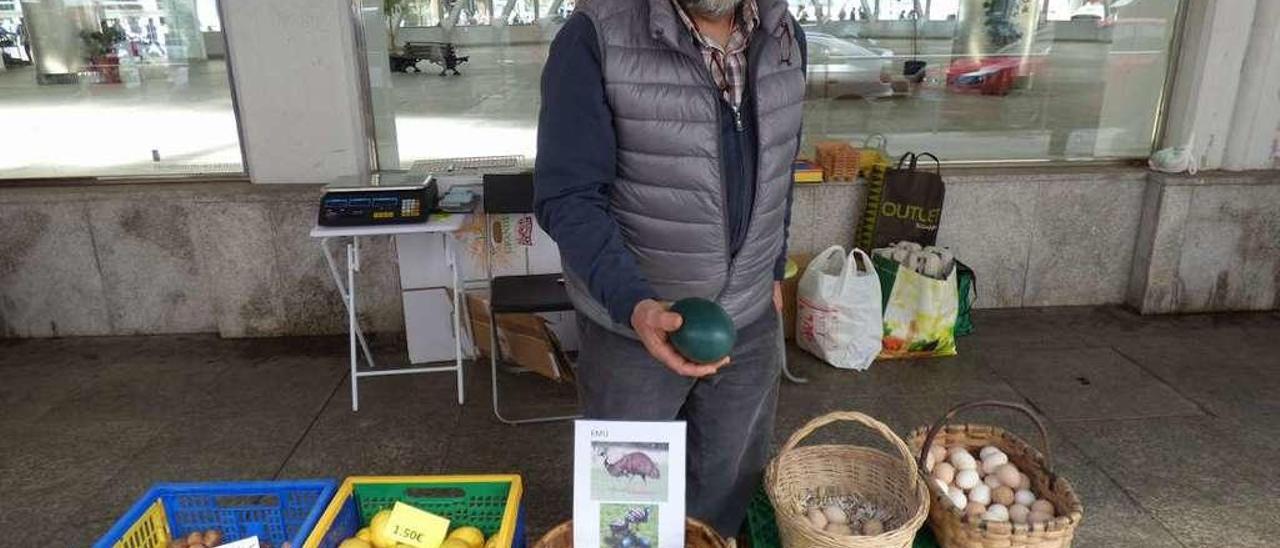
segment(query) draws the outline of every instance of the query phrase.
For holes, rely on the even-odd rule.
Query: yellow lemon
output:
[[[371,544],[365,540],[353,537],[345,540],[339,545],[339,548],[372,548]]]
[[[498,536],[499,535],[495,534],[489,538],[484,544],[484,548],[498,548]]]
[[[447,538],[460,540],[467,544],[471,548],[481,548],[484,544],[485,538],[482,532],[477,528],[469,526],[464,526],[456,529],[450,533]]]
[[[368,527],[364,527],[366,528],[356,531],[356,538],[368,542],[373,539],[373,533],[370,533]]]
[[[373,517],[368,528],[370,533],[370,540],[375,548],[394,548],[397,542],[391,535],[386,526],[391,514],[391,510],[382,510]]]
[[[438,548],[474,548],[463,540],[458,538],[447,538]]]

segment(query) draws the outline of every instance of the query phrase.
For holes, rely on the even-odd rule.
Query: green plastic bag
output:
[[[953,269],[946,280],[933,279],[906,268],[889,259],[876,256],[872,258],[881,282],[884,328],[880,359],[915,358],[956,355],[955,332],[959,308],[959,291],[957,287],[957,269]]]

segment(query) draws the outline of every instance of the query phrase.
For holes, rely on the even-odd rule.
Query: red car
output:
[[[1015,87],[1020,85],[1033,75],[1041,71],[1044,66],[1052,41],[1035,41],[1029,53],[1026,49],[1024,41],[1020,40],[999,49],[993,54],[953,59],[947,71],[946,80],[949,88],[956,91],[976,91],[986,95],[1006,95]]]

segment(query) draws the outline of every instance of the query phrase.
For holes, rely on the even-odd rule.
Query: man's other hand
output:
[[[776,311],[780,314],[783,312],[784,303],[782,289],[782,283],[776,280],[773,284],[773,303]]]
[[[668,334],[681,328],[682,318],[679,314],[669,311],[664,304],[652,299],[645,299],[636,304],[631,319],[632,327],[647,350],[652,356],[669,369],[681,376],[698,378],[711,375],[730,362],[728,356],[713,364],[700,364],[689,361],[677,352],[668,339]]]

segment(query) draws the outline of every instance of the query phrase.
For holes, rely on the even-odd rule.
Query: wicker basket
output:
[[[685,547],[690,548],[727,548],[727,543],[714,529],[699,521],[689,518],[685,522]],[[545,534],[534,544],[534,548],[572,548],[573,540],[572,521],[570,520],[558,525]]]
[[[825,181],[844,181],[851,182],[856,180],[859,172],[860,162],[857,150],[849,144],[841,141],[824,141],[816,144],[815,149],[816,162],[823,169]]]
[[[885,425],[859,412],[834,412],[814,419],[794,433],[766,469],[765,486],[776,513],[776,520],[784,546],[802,548],[909,548],[927,516],[928,491],[906,444]],[[896,527],[877,535],[835,535],[821,531],[810,525],[801,504],[805,495],[821,492],[855,495],[883,506],[896,517]],[[890,442],[900,455],[896,457],[876,449],[849,445],[824,445],[797,447],[800,442],[820,427],[839,421],[856,422],[876,431]]]
[[[916,428],[909,437],[913,449],[919,451],[918,463],[923,472],[929,447],[936,442],[944,447],[959,444],[971,450],[992,444],[1008,455],[1009,461],[1030,477],[1033,492],[1054,504],[1056,517],[1047,523],[1038,525],[984,522],[975,523],[965,520],[963,515],[932,482],[928,482],[933,501],[928,521],[942,548],[1065,548],[1070,546],[1083,515],[1081,502],[1068,481],[1053,472],[1047,433],[1041,418],[1028,407],[1017,403],[994,401],[980,401],[957,405],[931,426]],[[978,407],[1001,407],[1019,411],[1030,417],[1038,428],[1044,453],[1038,451],[1020,438],[1002,428],[981,424],[946,424],[959,412]]]

